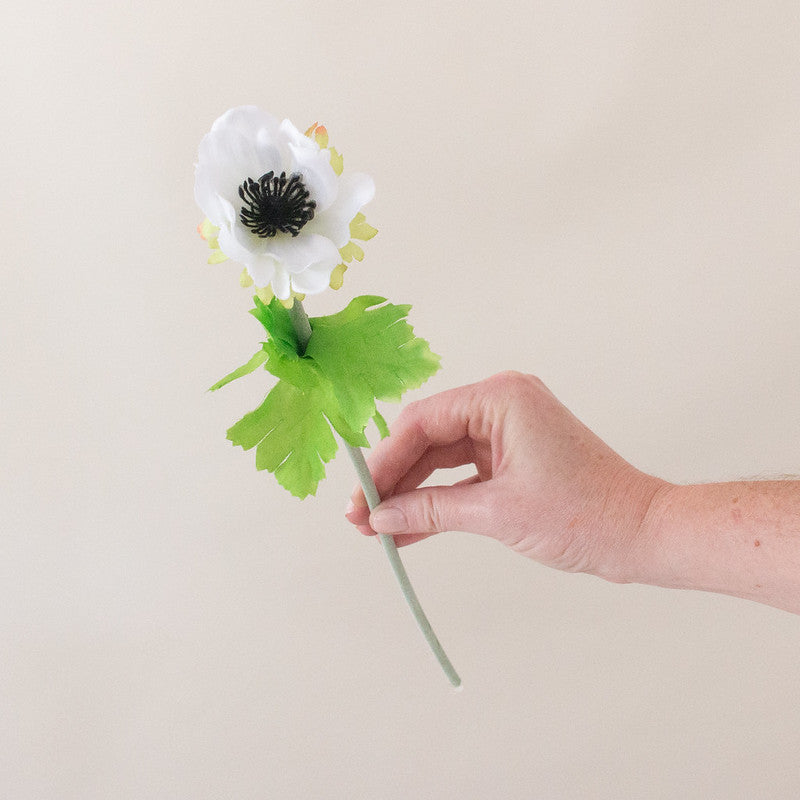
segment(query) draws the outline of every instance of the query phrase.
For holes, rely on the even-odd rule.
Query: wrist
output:
[[[640,527],[626,580],[670,588],[700,590],[737,596],[800,613],[800,486],[798,481],[757,481],[685,485],[667,485],[654,494]]]
[[[603,529],[606,533],[605,557],[599,560],[594,574],[606,580],[617,583],[657,583],[653,570],[657,560],[654,556],[658,549],[657,543],[660,517],[668,497],[677,486],[661,479],[648,475],[631,467],[618,477],[605,508]]]

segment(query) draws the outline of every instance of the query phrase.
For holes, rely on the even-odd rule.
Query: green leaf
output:
[[[251,314],[262,323],[268,335],[268,341],[262,344],[262,350],[255,354],[249,361],[226,376],[211,387],[211,391],[215,391],[228,383],[252,372],[262,365],[278,377],[284,377],[282,367],[284,361],[299,360],[297,335],[292,325],[289,313],[275,297],[266,305],[259,297],[254,296],[255,308],[250,310]],[[297,379],[290,382],[297,384]]]
[[[386,303],[383,297],[363,296],[354,299],[344,310],[336,314],[311,319],[312,333],[305,356],[311,358],[319,370],[330,382],[344,421],[353,430],[362,431],[376,411],[375,399],[399,401],[405,391],[419,387],[439,369],[439,356],[432,353],[426,341],[414,336],[413,329],[405,320],[411,306]]]
[[[398,401],[406,390],[417,388],[439,369],[439,357],[431,352],[427,342],[415,336],[406,320],[409,305],[394,305],[377,296],[358,296],[338,314],[310,319],[312,333],[305,354],[301,356],[289,311],[276,299],[267,304],[256,297],[252,313],[269,333],[261,352],[213,386],[214,390],[262,365],[280,380],[262,403],[228,430],[228,439],[245,450],[256,448],[256,469],[273,472],[281,485],[300,499],[314,493],[325,474],[325,464],[333,458],[338,447],[331,427],[347,442],[360,448],[369,446],[363,429],[372,418],[382,438],[388,435],[388,427],[375,406],[376,399]]]
[[[331,429],[331,423],[344,439],[355,446],[369,446],[364,433],[352,429],[342,417],[331,386],[310,363],[301,364],[299,358],[293,364],[288,359],[284,361],[296,372],[295,378],[302,374],[302,387],[283,379],[273,388],[259,407],[246,415],[228,430],[227,437],[233,444],[247,450],[256,447],[256,469],[273,472],[280,484],[294,495],[300,498],[315,494],[319,481],[325,477],[325,465],[336,454],[337,444]]]
[[[289,383],[301,389],[309,389],[317,387],[323,379],[316,365],[311,359],[295,355],[293,358],[270,352],[269,342],[262,345],[268,353],[268,361],[264,367],[276,377]]]
[[[255,307],[249,312],[261,322],[270,337],[265,349],[269,355],[273,354],[291,358],[297,358],[299,349],[297,335],[292,324],[289,312],[277,298],[273,297],[266,305],[257,295],[254,297]]]
[[[263,349],[258,352],[245,364],[241,366],[210,387],[210,391],[214,391],[237,379],[254,371],[266,361],[268,357],[267,353]]]
[[[373,420],[379,433],[381,439],[387,438],[390,434],[389,428],[383,416],[376,410],[373,416]]]
[[[271,471],[283,487],[301,499],[315,493],[318,485],[325,475],[325,464],[333,458],[337,449],[337,444],[322,410],[318,393],[313,390],[303,390],[282,380],[273,388],[259,407],[246,415],[228,430],[227,439],[246,450],[256,447],[256,469]]]

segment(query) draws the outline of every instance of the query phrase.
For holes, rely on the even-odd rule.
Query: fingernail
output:
[[[345,516],[349,516],[355,510],[355,506],[352,500],[349,500],[346,508],[345,515]]]
[[[370,525],[377,533],[391,534],[400,533],[406,531],[408,526],[406,518],[404,514],[399,508],[393,507],[388,507],[377,510],[370,515]]]

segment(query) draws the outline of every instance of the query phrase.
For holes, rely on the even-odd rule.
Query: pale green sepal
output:
[[[337,176],[341,176],[343,171],[343,157],[334,147],[330,147],[330,163],[334,172]]]
[[[367,223],[364,214],[359,212],[350,223],[350,230],[351,238],[363,241],[367,241],[373,238],[378,233],[377,229]]]
[[[362,248],[353,241],[351,239],[339,252],[344,262],[349,263],[354,259],[360,262],[364,259],[365,254]]]
[[[248,362],[230,373],[211,387],[209,391],[215,391],[233,381],[256,370],[260,366],[266,362],[268,357],[267,353],[262,349],[255,354]]]
[[[198,226],[197,230],[199,234],[207,243],[212,252],[208,259],[208,263],[212,264],[219,263],[229,258],[219,249],[218,239],[219,227],[212,224],[207,217]]]
[[[198,227],[198,231],[201,237],[209,243],[214,242],[216,247],[216,242],[220,228],[216,226],[206,217],[200,224]]]
[[[252,278],[249,274],[245,267],[240,274],[239,281],[241,288],[247,288],[253,285],[254,282]]]
[[[334,269],[331,274],[329,285],[334,290],[340,289],[343,283],[343,277],[348,268],[346,264],[340,262]]]
[[[212,250],[212,254],[209,256],[208,261],[209,264],[215,264],[220,263],[226,261],[229,257],[223,253],[220,249]]]

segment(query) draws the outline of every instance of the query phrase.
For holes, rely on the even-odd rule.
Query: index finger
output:
[[[431,449],[446,448],[468,438],[479,438],[487,436],[477,390],[478,383],[442,392],[409,405],[403,410],[392,427],[390,436],[379,443],[369,457],[368,464],[381,499],[390,495],[395,486]],[[352,498],[355,505],[365,505],[362,493],[357,489]],[[465,457],[460,463],[468,463],[469,458]],[[468,448],[463,448],[464,453],[470,452]],[[448,466],[457,466],[451,462]]]

